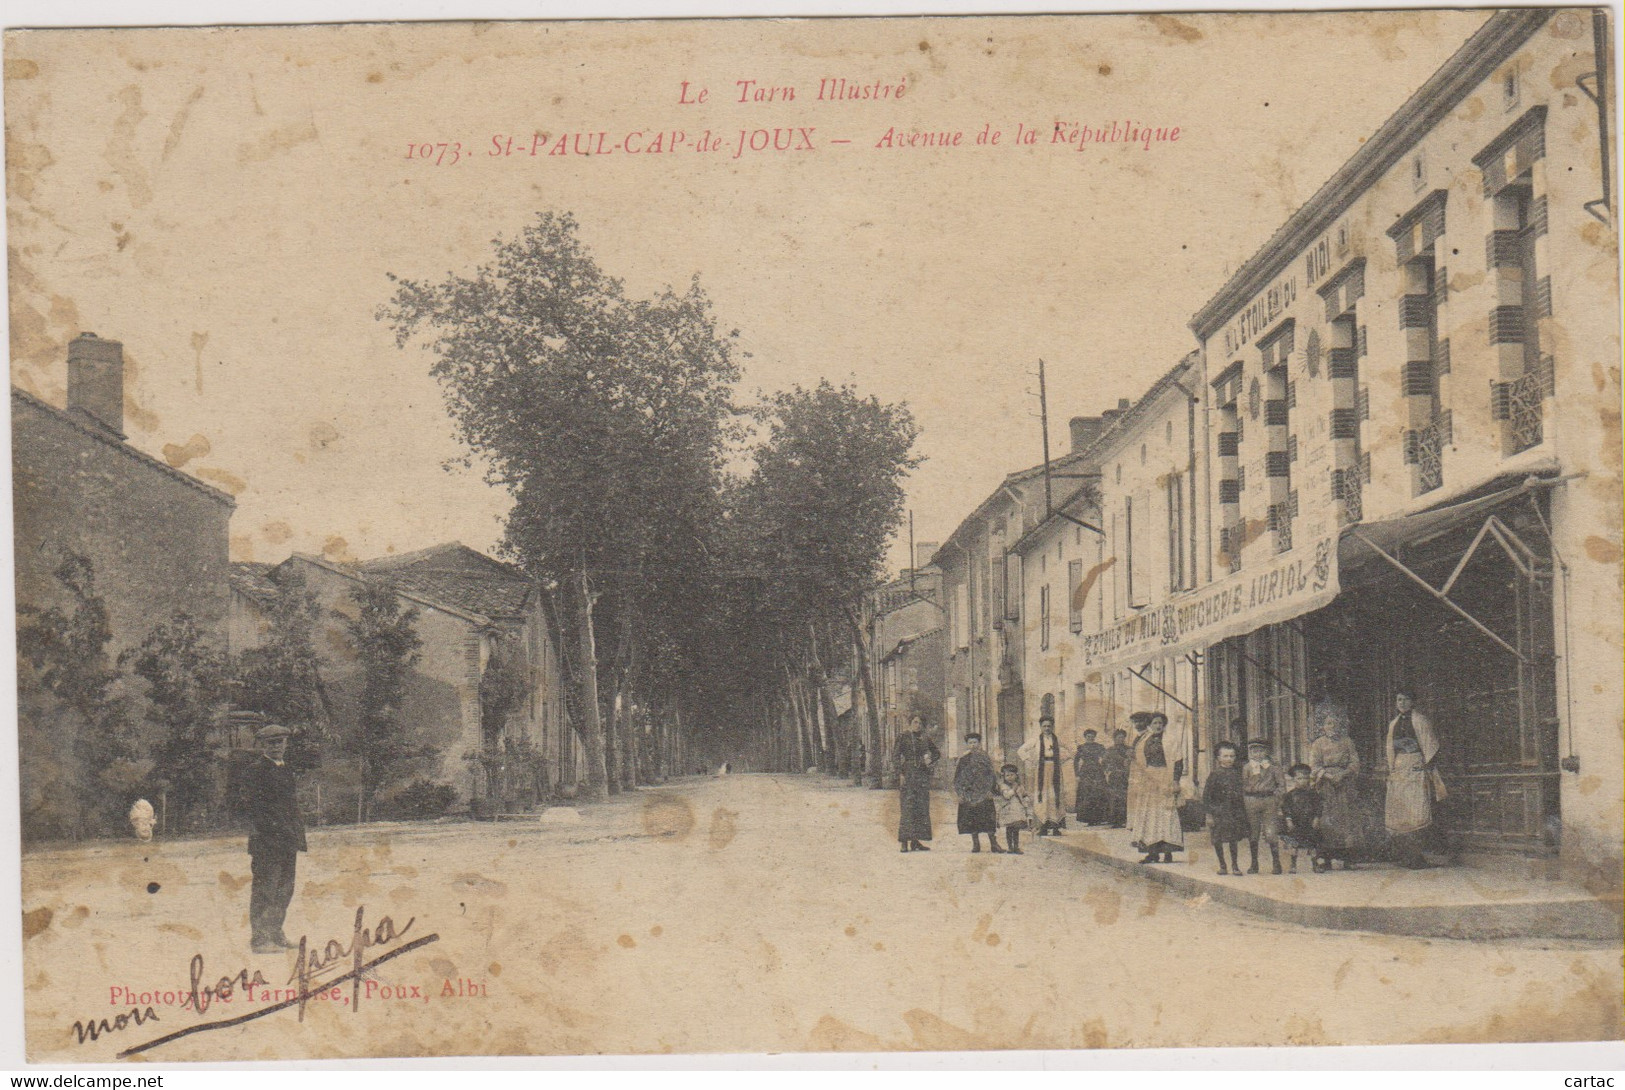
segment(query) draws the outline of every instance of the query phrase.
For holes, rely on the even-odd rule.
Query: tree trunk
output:
[[[641,775],[640,761],[641,751],[640,737],[641,725],[635,718],[627,716],[623,718],[624,725],[622,729],[623,751],[622,771],[623,775],[622,786],[624,791],[634,791],[638,785]]]
[[[597,678],[597,662],[592,609],[593,601],[585,568],[579,574],[578,629],[580,667],[579,671],[582,735],[587,761],[587,778],[579,797],[585,802],[601,801],[607,796],[608,782],[605,736],[599,701]]]
[[[870,757],[870,788],[877,789],[881,788],[880,761],[881,745],[877,705],[869,667],[867,644],[863,630],[849,606],[843,608],[848,623],[858,667],[868,720],[868,740],[867,747]]]
[[[796,679],[791,677],[788,684],[788,693],[790,709],[794,721],[796,738],[795,766],[790,770],[801,775],[812,764],[812,730],[807,713],[806,703]]]
[[[834,706],[826,691],[828,675],[819,653],[816,626],[809,622],[809,651],[812,665],[809,674],[809,682],[814,690],[810,698],[814,701],[815,720],[818,726],[819,759],[817,763],[821,772],[830,775],[833,771],[833,751],[831,733],[834,723]]]

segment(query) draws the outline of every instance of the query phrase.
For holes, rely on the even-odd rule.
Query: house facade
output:
[[[357,723],[362,680],[345,619],[356,614],[355,590],[367,583],[388,585],[416,616],[414,627],[422,643],[402,710],[404,745],[433,751],[407,774],[453,786],[459,804],[482,813],[532,805],[555,794],[572,794],[585,774],[580,744],[566,725],[558,664],[536,585],[512,567],[459,544],[448,544],[417,552],[345,566],[300,553],[275,566],[239,565],[233,581],[232,633],[239,651],[257,645],[267,637],[267,595],[280,593],[295,572],[319,603],[324,621],[317,640],[332,732],[340,738]],[[356,804],[354,770],[338,760],[324,763],[321,808],[327,820],[345,820]]]
[[[1070,423],[1070,450],[1046,466],[1042,464],[1011,474],[970,514],[936,552],[931,563],[942,572],[945,634],[944,757],[958,757],[967,733],[981,733],[985,748],[998,760],[1013,759],[1037,723],[1027,707],[1025,659],[1033,640],[1035,616],[1023,609],[1023,559],[1015,544],[1052,513],[1055,502],[1076,490],[1081,479],[1089,476],[1085,449],[1120,409],[1099,417],[1076,417]]]
[[[875,767],[881,771],[883,786],[896,785],[897,773],[892,761],[899,732],[906,729],[911,715],[921,716],[925,731],[941,749],[947,744],[944,722],[946,628],[942,600],[942,572],[926,564],[869,593],[866,605],[870,631],[871,676],[875,689],[881,749]],[[935,545],[923,545],[916,551],[926,557],[935,553]]]
[[[106,665],[112,669],[121,654],[137,648],[155,628],[185,613],[216,652],[226,649],[229,526],[235,505],[232,497],[130,444],[124,432],[124,368],[122,344],[87,333],[76,337],[68,347],[66,405],[58,407],[13,386],[11,396],[15,586],[19,626],[36,613],[56,609],[72,616],[78,608],[74,592],[57,576],[68,562],[82,559],[79,591],[106,609]],[[82,834],[87,779],[115,770],[83,768],[77,744],[85,727],[82,715],[68,712],[30,668],[20,663],[18,696],[19,760],[23,835],[30,840]],[[163,798],[134,766],[121,784],[99,781],[103,790],[151,793],[162,807]],[[119,684],[113,695],[134,695],[135,690]]]
[[[68,345],[67,406],[56,407],[13,386],[11,395],[16,591],[19,609],[68,605],[54,572],[71,553],[89,559],[96,591],[107,607],[113,655],[139,645],[151,629],[180,613],[189,614],[202,632],[223,650],[229,604],[229,524],[236,503],[230,495],[129,444],[124,433],[123,351],[121,343],[84,333]]]
[[[1619,415],[1585,408],[1619,402],[1619,330],[1596,317],[1618,312],[1617,235],[1604,173],[1608,120],[1585,81],[1607,63],[1589,11],[1526,10],[1497,13],[1193,318],[1212,399],[1207,432],[1214,455],[1215,602],[1234,584],[1293,601],[1285,613],[1212,645],[1206,656],[1213,716],[1261,721],[1291,754],[1306,744],[1313,701],[1340,706],[1379,791],[1394,694],[1408,690],[1441,731],[1448,823],[1462,847],[1550,854],[1597,874],[1617,869],[1621,838],[1620,588],[1617,537],[1597,536],[1620,521]]]
[[[1193,354],[1158,379],[1141,399],[1109,416],[1108,425],[1082,452],[1088,481],[1014,546],[1022,560],[1024,607],[1027,617],[1027,719],[1052,716],[1064,747],[1075,747],[1089,728],[1108,740],[1114,730],[1129,728],[1128,716],[1137,711],[1157,711],[1195,723],[1202,714],[1199,656],[1162,647],[1160,621],[1166,608],[1200,582],[1206,450],[1200,434],[1200,360]]]

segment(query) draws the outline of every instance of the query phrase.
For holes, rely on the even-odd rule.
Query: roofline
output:
[[[1405,154],[1416,142],[1443,119],[1478,85],[1542,27],[1556,8],[1525,8],[1498,11],[1476,32],[1309,198],[1191,319],[1188,325],[1199,340],[1205,342],[1305,249]]]
[[[473,554],[514,581],[533,582],[517,566],[488,555],[460,541],[453,540],[399,554],[389,554],[360,562],[360,568],[381,572],[410,565],[439,553],[455,550],[462,550]]]
[[[1135,425],[1144,417],[1155,400],[1170,389],[1178,386],[1178,380],[1184,372],[1194,370],[1199,372],[1201,363],[1200,352],[1193,350],[1151,384],[1144,393],[1107,428],[1091,442],[1084,453],[1096,459],[1128,434]],[[1187,399],[1191,396],[1189,391],[1185,391]]]
[[[204,483],[192,475],[184,472],[129,444],[126,440],[83,423],[66,410],[53,405],[13,384],[11,388],[11,397],[46,413],[85,435],[89,436],[149,467],[185,484],[233,510],[237,504],[231,494]]]
[[[1041,464],[1007,474],[982,502],[957,525],[955,529],[931,557],[927,566],[940,566],[937,558],[952,549],[963,548],[959,541],[972,524],[984,519],[990,512],[996,502],[1003,498],[1012,484],[1024,483],[1042,476],[1045,467]],[[1093,444],[1082,451],[1071,451],[1049,461],[1052,467],[1069,467],[1086,458]]]
[[[460,608],[425,596],[420,593],[392,586],[391,590],[397,595],[432,609],[459,617],[477,625],[490,626],[494,624],[495,619]],[[283,564],[297,559],[361,584],[369,584],[373,582],[358,572],[333,563],[315,555],[295,552]],[[386,585],[388,580],[378,580]]]
[[[933,636],[945,633],[946,625],[938,625],[921,633],[900,637],[894,646],[880,657],[880,661],[884,662],[894,657],[911,645]]]
[[[1044,535],[1049,528],[1067,521],[1060,514],[1089,491],[1089,485],[1083,485],[1055,506],[1054,513],[1039,523],[1010,546],[1012,552],[1024,554],[1035,540]]]

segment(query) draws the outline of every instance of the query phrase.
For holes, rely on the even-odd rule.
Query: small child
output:
[[[1319,793],[1311,785],[1312,770],[1308,765],[1299,763],[1292,766],[1290,773],[1294,785],[1284,797],[1281,808],[1282,824],[1281,846],[1289,852],[1289,873],[1297,873],[1299,851],[1309,854],[1314,872],[1321,873],[1329,869],[1329,861],[1324,858],[1320,845],[1320,829],[1323,803]]]
[[[1268,741],[1255,739],[1249,742],[1249,760],[1241,771],[1251,859],[1248,874],[1258,874],[1258,847],[1261,839],[1268,845],[1272,858],[1272,874],[1282,874],[1279,844],[1280,797],[1286,787],[1286,781],[1280,769],[1272,764]]]
[[[998,823],[1004,826],[1007,835],[1008,851],[1013,854],[1024,854],[1019,845],[1019,834],[1022,829],[1031,827],[1035,820],[1035,812],[1030,798],[1020,781],[1020,769],[1014,764],[1006,763],[1001,768],[1002,781],[997,788],[997,803]]]
[[[1237,856],[1239,842],[1248,836],[1248,824],[1241,778],[1241,769],[1236,766],[1237,746],[1225,740],[1216,747],[1217,767],[1210,772],[1203,793],[1203,801],[1211,821],[1211,840],[1218,857],[1218,874],[1242,873]],[[1231,863],[1227,869],[1224,852],[1227,844]]]

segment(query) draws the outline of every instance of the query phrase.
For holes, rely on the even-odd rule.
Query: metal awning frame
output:
[[[1129,673],[1168,698],[1185,710],[1194,714],[1195,709],[1175,695],[1153,681],[1140,670],[1133,667],[1127,667]]]
[[[1349,535],[1361,541],[1379,556],[1477,629],[1488,638],[1526,665],[1532,665],[1531,660],[1448,595],[1486,538],[1494,538],[1521,574],[1532,581],[1550,578],[1550,569],[1541,563],[1536,553],[1509,527],[1495,515],[1489,515],[1442,587],[1437,588],[1358,529],[1350,529]]]

